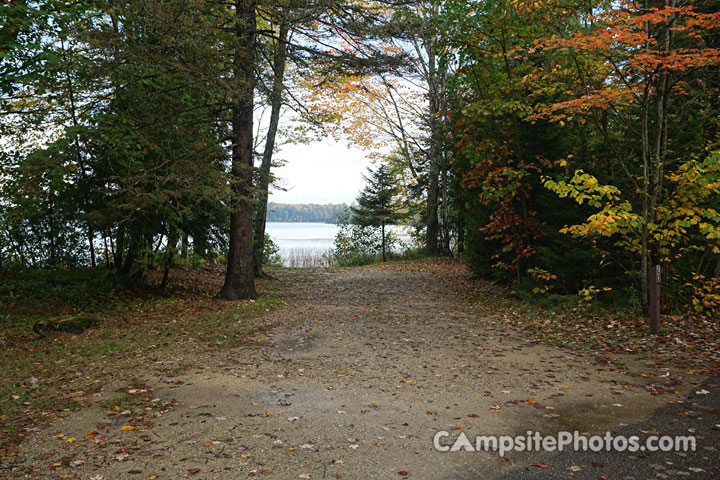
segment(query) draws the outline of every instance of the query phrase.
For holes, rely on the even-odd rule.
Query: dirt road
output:
[[[503,319],[503,311],[493,307],[460,265],[421,262],[383,267],[372,267],[295,275],[293,287],[283,295],[286,306],[253,321],[268,328],[248,345],[220,352],[178,351],[161,355],[139,351],[137,371],[119,373],[117,382],[97,394],[92,406],[72,413],[31,437],[22,446],[23,455],[13,469],[17,478],[152,479],[324,478],[365,479],[371,478],[480,479],[543,468],[541,454],[512,452],[501,458],[494,452],[439,452],[432,446],[435,433],[446,430],[452,439],[462,432],[472,439],[477,435],[521,435],[531,429],[550,435],[562,430],[598,433],[623,428],[650,417],[655,410],[677,401],[695,387],[678,371],[657,372],[638,358],[601,357],[528,342]],[[577,478],[598,478],[604,471],[589,460],[566,473]],[[651,395],[650,384],[675,385],[663,395]],[[19,472],[30,467],[37,468],[33,474]],[[179,368],[190,361],[192,368]]]

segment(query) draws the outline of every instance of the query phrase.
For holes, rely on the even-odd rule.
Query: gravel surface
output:
[[[717,478],[718,380],[698,378],[680,370],[655,370],[650,359],[592,354],[529,342],[513,329],[458,263],[416,262],[404,264],[308,273],[288,273],[292,287],[282,295],[287,305],[251,321],[266,330],[244,346],[216,351],[139,352],[136,372],[119,372],[117,382],[102,391],[90,407],[71,413],[25,440],[15,464],[3,466],[12,478],[163,479],[313,478],[386,479],[587,478]],[[432,446],[435,433],[448,431],[443,443],[464,435],[523,435],[529,430],[551,435],[563,430],[602,435],[607,431],[637,435],[652,429],[679,433],[696,429],[702,446],[682,457],[674,453],[654,455],[511,452],[501,458],[496,452],[439,452]],[[112,404],[119,394],[133,401],[126,406]],[[665,386],[659,395],[655,386]]]

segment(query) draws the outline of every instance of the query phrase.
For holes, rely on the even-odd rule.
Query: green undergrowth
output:
[[[30,313],[36,313],[49,310],[66,312],[76,310],[81,310],[87,313],[106,309],[111,306],[118,305],[125,301],[121,293],[127,289],[127,280],[116,272],[102,268],[82,268],[76,269],[54,268],[52,269],[33,269],[10,271],[0,274],[0,307],[6,310],[20,310]]]

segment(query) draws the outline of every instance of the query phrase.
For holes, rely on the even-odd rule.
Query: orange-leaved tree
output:
[[[653,2],[606,2],[603,8],[578,17],[577,28],[539,40],[518,54],[524,58],[551,57],[559,64],[557,69],[537,71],[527,77],[526,82],[545,86],[560,85],[560,100],[549,104],[537,104],[532,121],[547,120],[562,126],[573,123],[594,125],[612,156],[611,164],[604,167],[624,172],[623,186],[601,184],[593,173],[577,169],[570,179],[546,179],[545,185],[561,196],[569,196],[581,204],[585,202],[598,210],[583,223],[564,228],[567,233],[589,238],[611,237],[616,239],[615,246],[629,252],[638,260],[634,268],[639,277],[640,294],[644,307],[648,306],[648,288],[652,265],[664,265],[675,261],[690,248],[706,248],[716,256],[720,251],[720,215],[714,208],[713,195],[720,193],[718,156],[710,132],[696,131],[697,142],[706,144],[691,158],[682,156],[683,146],[675,139],[683,133],[683,108],[695,105],[708,94],[699,72],[720,64],[720,49],[713,47],[708,38],[720,28],[720,12],[703,13],[691,5],[677,6],[673,0]]]

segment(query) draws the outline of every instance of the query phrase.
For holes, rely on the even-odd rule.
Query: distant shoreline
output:
[[[268,223],[303,223],[310,224],[308,223],[323,224],[327,224],[338,225],[338,223],[334,222],[326,222],[310,220],[290,220],[284,221],[270,220],[268,217],[267,222]]]
[[[270,202],[268,205],[268,211],[266,221],[271,222],[300,223],[326,223],[337,224],[338,218],[348,210],[349,205],[345,204],[287,204]]]

